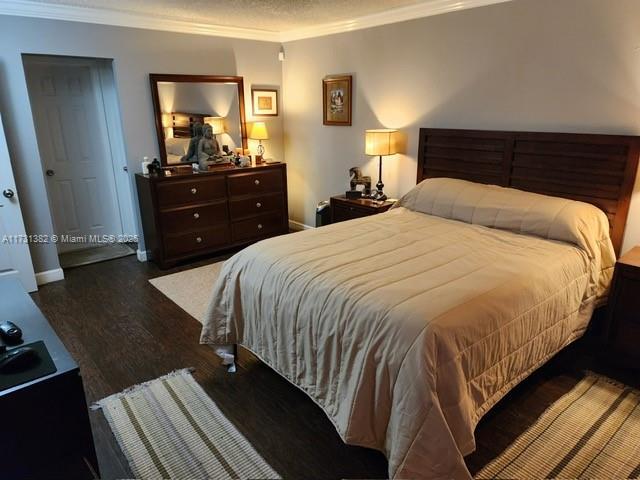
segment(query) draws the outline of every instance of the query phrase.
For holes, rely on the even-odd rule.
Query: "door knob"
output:
[[[2,191],[4,198],[10,199],[14,197],[15,195],[14,191],[10,189],[6,189]]]
[[[50,177],[55,175],[55,171],[51,169],[47,169],[49,170],[46,170],[46,175]]]

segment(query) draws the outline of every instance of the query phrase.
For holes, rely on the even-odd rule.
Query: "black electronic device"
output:
[[[6,343],[13,344],[18,343],[22,338],[22,332],[20,328],[11,321],[5,321],[0,324],[0,336]]]
[[[9,350],[0,356],[0,374],[15,373],[26,370],[36,365],[40,359],[36,349],[26,346],[24,347],[20,347]]]

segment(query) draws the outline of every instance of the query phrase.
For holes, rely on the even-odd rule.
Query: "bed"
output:
[[[605,301],[615,259],[620,246],[639,153],[637,137],[420,129],[418,184],[387,213],[270,239],[248,247],[225,262],[206,315],[201,342],[219,345],[241,343],[310,397],[323,409],[345,442],[377,449],[388,457],[390,478],[470,478],[463,457],[475,450],[474,429],[481,417],[510,389],[585,331],[594,309]]]

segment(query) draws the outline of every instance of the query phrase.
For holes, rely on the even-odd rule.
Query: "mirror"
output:
[[[197,163],[210,165],[227,162],[226,153],[234,153],[236,148],[247,149],[247,140],[244,111],[244,90],[242,77],[228,76],[151,74],[150,78],[159,146],[162,166]]]

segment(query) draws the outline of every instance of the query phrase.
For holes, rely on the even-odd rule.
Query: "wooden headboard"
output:
[[[192,138],[192,128],[195,123],[204,124],[204,118],[211,115],[194,113],[172,112],[171,114],[172,120],[173,136],[176,138]]]
[[[611,239],[619,256],[640,153],[640,137],[609,135],[440,129],[420,128],[417,182],[433,177],[447,177],[516,188],[527,191],[584,201],[595,205],[604,211],[609,219]]]

